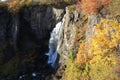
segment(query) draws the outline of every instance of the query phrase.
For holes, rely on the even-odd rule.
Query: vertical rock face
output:
[[[29,76],[34,70],[34,72],[38,71],[40,75],[40,77],[46,77],[51,69],[47,64],[48,57],[45,55],[44,55],[47,51],[48,53],[48,45],[50,37],[50,32],[52,31],[56,24],[62,21],[64,15],[64,21],[63,28],[60,34],[60,37],[58,41],[60,41],[57,46],[59,46],[58,52],[60,55],[59,65],[62,66],[58,69],[57,74],[57,76],[60,77],[62,76],[62,71],[64,66],[70,50],[71,51],[72,51],[75,45],[76,30],[77,30],[76,22],[79,20],[80,16],[77,12],[73,10],[71,13],[68,7],[65,8],[67,9],[57,9],[50,6],[39,6],[35,5],[37,6],[23,7],[17,14],[13,14],[6,11],[2,11],[0,17],[0,35],[1,43],[0,41],[1,52],[2,50],[0,57],[3,56],[4,56],[3,61],[0,62],[0,64],[2,64],[6,66],[7,69],[11,69],[11,67],[8,68],[7,63],[8,62],[9,63],[10,61],[8,60],[14,60],[13,65],[15,62],[16,67],[13,69],[17,69],[17,76],[29,73]],[[7,71],[6,71],[5,75],[8,75],[9,70]],[[5,56],[8,56],[9,59],[5,59],[8,58]],[[2,62],[5,60],[6,63]],[[42,80],[42,78],[38,78],[41,80]],[[2,49],[3,47],[4,49],[4,50]],[[2,65],[0,66],[3,67]],[[4,21],[3,19],[4,17]]]
[[[39,46],[39,48],[42,43],[43,45],[44,40],[48,40],[46,41],[48,42],[50,35],[50,33],[55,26],[58,21],[61,20],[64,14],[64,10],[60,9],[60,10],[50,7],[46,6],[34,6],[30,8],[23,8],[23,10],[21,10],[20,15],[23,15],[21,16],[20,17],[21,21],[20,25],[21,23],[21,27],[22,25],[24,30],[25,30],[25,26],[26,28],[28,27],[23,24],[25,23],[26,24],[27,22],[30,30],[31,28],[30,32],[31,30],[31,34],[35,34],[33,36],[35,37],[36,36],[35,40],[39,40],[34,42],[38,42],[36,47]],[[30,35],[29,33],[28,36]]]
[[[14,49],[13,40],[13,36],[12,31],[14,26],[12,26],[13,21],[12,14],[8,12],[5,8],[1,8],[0,11],[0,15],[1,13],[0,18],[0,46],[1,56],[3,60],[1,61],[6,62],[10,59],[11,59],[11,58],[14,54]]]
[[[20,21],[20,28],[19,37],[20,35],[19,39],[20,41],[18,42],[21,42],[21,38],[22,39],[24,43],[22,44],[23,43],[19,43],[22,48],[25,46],[26,49],[28,47],[29,49],[33,47],[40,47],[42,48],[41,44],[44,44],[45,41],[48,42],[50,32],[54,27],[56,23],[56,22],[51,6],[50,8],[46,6],[32,6],[34,7],[29,8],[31,7],[28,7],[21,9],[20,14],[19,12],[20,17],[19,15]],[[47,49],[47,44],[46,47]]]
[[[1,67],[0,71],[4,73],[5,74],[0,73],[0,79],[2,79],[2,75],[5,76],[5,75],[12,76],[10,75],[14,76],[14,80],[16,79],[15,76],[23,75],[25,73],[30,73],[35,70],[41,73],[46,76],[47,75],[49,74],[51,68],[47,65],[47,57],[48,56],[44,55],[47,51],[48,53],[48,44],[50,36],[50,32],[52,31],[56,24],[58,22],[62,20],[63,16],[65,13],[64,9],[57,9],[50,6],[31,6],[29,7],[24,7],[17,13],[16,14],[10,13],[5,9],[1,8],[0,11],[0,51],[0,67]],[[13,68],[14,70],[10,69]],[[10,72],[12,71],[13,73]],[[42,79],[41,77],[40,80]]]
[[[72,51],[74,47],[75,42],[76,32],[77,28],[76,23],[80,18],[80,16],[78,15],[80,15],[77,11],[73,10],[73,12],[70,12],[69,8],[67,6],[66,8],[65,21],[64,30],[63,35],[64,33],[63,38],[63,43],[61,49],[61,54],[64,53],[64,57],[68,57],[69,51]]]
[[[70,12],[69,7],[66,7],[65,12],[66,10],[65,16],[64,14],[64,19],[65,23],[64,21],[63,32],[62,36],[61,40],[62,38],[62,43],[61,43],[59,51],[58,51],[60,56],[59,65],[61,67],[59,67],[55,76],[53,80],[56,80],[56,78],[61,78],[62,76],[62,72],[63,74],[66,63],[66,59],[70,56],[68,56],[71,50],[72,52],[73,50],[73,49],[75,46],[75,42],[76,32],[77,28],[76,23],[79,19],[80,18],[79,13],[76,12],[78,11],[72,10],[74,11]]]
[[[63,65],[64,65],[65,61],[64,61],[66,58],[70,50],[72,50],[72,49],[74,45],[74,41],[76,32],[76,28],[74,23],[77,21],[78,17],[79,17],[77,12],[73,11],[75,12],[70,13],[68,8],[64,9],[57,9],[50,6],[36,6],[38,5],[34,6],[26,7],[21,8],[19,12],[15,14],[11,13],[8,12],[7,9],[0,9],[0,53],[0,67],[1,67],[0,71],[4,73],[5,74],[0,73],[0,76],[8,75],[8,77],[12,75],[14,80],[17,78],[14,76],[18,75],[17,76],[29,73],[30,75],[33,71],[37,71],[41,73],[38,74],[43,74],[45,79],[46,74],[47,75],[48,75],[51,68],[47,65],[47,60],[48,60],[46,55],[44,55],[47,51],[48,53],[48,44],[50,36],[50,33],[58,22],[62,21],[64,15],[64,22],[62,31],[60,31],[60,39],[57,46],[60,48],[58,49],[57,49],[60,54],[60,59],[59,63]],[[1,80],[3,78],[1,77],[0,77]],[[12,70],[12,74],[11,72]]]

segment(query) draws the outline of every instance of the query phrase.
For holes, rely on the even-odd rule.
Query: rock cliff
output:
[[[26,0],[23,0],[23,3],[19,4],[17,1],[12,7],[8,1],[4,3],[0,4],[0,79],[3,80],[24,80],[22,79],[29,80],[61,80],[67,64],[66,62],[70,56],[71,58],[72,56],[73,62],[77,56],[78,51],[80,43],[82,43],[82,40],[86,41],[87,45],[87,46],[91,43],[91,39],[94,33],[95,33],[94,29],[96,24],[99,23],[101,18],[109,19],[110,18],[106,15],[109,13],[100,13],[96,15],[86,15],[86,14],[76,10],[76,5],[72,5],[70,4],[74,4],[75,0],[65,0],[55,1],[51,2],[51,0],[47,2],[41,4],[40,5],[38,0],[33,0],[37,2],[27,5],[27,3],[23,4],[24,2]],[[13,6],[17,5],[17,9],[18,11],[17,12],[15,7]],[[89,49],[85,48],[86,52]],[[28,0],[25,2],[30,1]]]
[[[26,6],[21,8],[19,12],[15,13],[9,12],[6,7],[1,7],[0,10],[0,47],[1,55],[0,67],[1,67],[0,71],[3,72],[0,74],[1,76],[1,80],[5,76],[12,78],[16,80],[17,77],[21,75],[26,75],[27,77],[29,73],[30,74],[34,71],[38,73],[39,73],[40,76],[42,72],[43,73],[42,75],[44,76],[44,71],[46,71],[45,76],[52,72],[44,70],[46,69],[49,70],[51,66],[47,65],[47,57],[44,53],[48,52],[48,43],[50,38],[50,34],[57,23],[62,20],[63,17],[65,13],[65,9],[58,9],[51,6],[43,5],[34,5],[32,6],[26,7]],[[14,68],[14,70],[8,71],[12,68]],[[44,77],[42,78],[44,79]]]

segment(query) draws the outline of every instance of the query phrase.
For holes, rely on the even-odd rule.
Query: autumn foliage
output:
[[[14,12],[19,11],[20,8],[25,5],[29,5],[32,1],[33,0],[13,0],[11,1],[6,3],[8,7],[9,10],[12,11],[16,11]]]
[[[92,37],[91,44],[90,42],[89,49],[88,48],[86,52],[86,50],[87,44],[83,43],[80,43],[80,48],[79,48],[77,56],[75,60],[75,63],[77,66],[84,67],[83,69],[87,70],[84,68],[87,66],[82,66],[87,64],[88,66],[87,74],[89,77],[87,78],[92,78],[89,80],[107,80],[105,79],[114,80],[119,80],[120,78],[117,74],[115,70],[117,65],[117,55],[120,54],[118,50],[118,46],[120,43],[120,24],[116,22],[113,20],[111,20],[101,19],[100,23],[95,25],[95,31]],[[81,68],[79,68],[80,70],[81,72]]]
[[[77,3],[77,5],[80,5],[79,8],[81,7],[82,10],[86,13],[90,14],[94,14],[99,13],[99,11],[103,9],[104,7],[110,3],[110,0],[78,0]]]

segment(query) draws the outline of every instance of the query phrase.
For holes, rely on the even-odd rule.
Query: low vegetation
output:
[[[76,9],[80,12],[82,11],[82,13],[90,16],[91,15],[99,15],[97,14],[108,16],[107,18],[99,18],[101,19],[100,22],[99,22],[92,27],[94,27],[94,31],[91,37],[90,43],[88,44],[86,39],[84,39],[78,38],[82,36],[83,37],[87,36],[85,34],[84,32],[84,36],[83,35],[83,30],[84,29],[80,28],[80,32],[77,35],[77,41],[79,41],[79,47],[78,52],[75,59],[70,60],[69,58],[67,61],[67,66],[65,71],[63,75],[63,79],[62,80],[101,80],[120,80],[119,71],[119,61],[118,63],[120,52],[119,53],[120,35],[120,17],[119,10],[118,10],[120,6],[119,5],[119,0],[78,0],[77,3]],[[72,68],[70,68],[70,66],[71,64]],[[77,75],[75,76],[70,76],[72,75]],[[89,27],[89,23],[87,26]],[[84,26],[85,28],[85,25]]]
[[[63,80],[71,80],[69,79],[78,80],[110,80],[119,80],[120,78],[117,73],[116,71],[117,61],[118,56],[116,55],[120,54],[118,51],[117,45],[120,44],[120,35],[119,37],[120,29],[120,24],[112,20],[101,19],[101,22],[95,26],[95,32],[93,36],[92,35],[91,45],[90,43],[89,48],[85,48],[88,47],[84,40],[80,44],[80,45],[77,56],[75,60],[69,61],[69,58],[68,60],[69,62],[67,64],[68,67],[67,67],[65,72],[67,74],[65,75]],[[68,75],[74,75],[75,73],[76,77],[70,76]],[[66,72],[66,71],[68,71],[69,69],[69,72]],[[70,68],[71,67],[73,68]],[[73,70],[75,71],[72,71]],[[68,76],[70,77],[67,77]]]
[[[53,4],[62,5],[61,3],[71,4],[76,2],[76,0],[10,0],[9,2],[9,0],[5,2],[0,2],[0,5],[3,6],[7,6],[10,11],[14,11],[15,12],[19,11],[20,8],[24,6],[35,5],[49,5]]]

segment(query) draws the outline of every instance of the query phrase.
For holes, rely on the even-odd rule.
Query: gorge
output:
[[[40,78],[40,80],[44,80],[44,78],[46,75],[51,74],[54,70],[52,72],[49,70],[53,69],[58,53],[57,51],[59,47],[61,41],[59,41],[60,37],[62,33],[62,27],[64,22],[61,21],[65,13],[64,9],[58,9],[58,10],[60,13],[56,13],[55,15],[54,9],[56,11],[57,9],[56,9],[52,7],[35,5],[36,6],[27,7],[23,7],[19,12],[14,14],[14,13],[9,12],[5,7],[2,7],[0,10],[0,24],[1,28],[0,31],[1,37],[0,35],[1,45],[1,51],[5,54],[3,58],[2,57],[3,61],[1,64],[1,68],[3,64],[4,65],[7,65],[13,58],[13,64],[9,63],[12,65],[10,68],[12,67],[16,70],[13,71],[13,76],[10,71],[11,76],[7,74],[10,72],[3,74],[9,77],[13,77],[13,79],[16,80],[17,76],[20,76],[20,78],[29,76],[30,78],[30,74],[32,77],[32,73],[35,72],[34,76],[37,75],[43,75],[39,77],[43,77],[42,79]],[[0,74],[1,75],[0,77],[2,80],[2,74]],[[46,55],[44,54],[48,52],[48,54]],[[51,65],[51,66],[48,64],[46,63],[50,63]],[[16,73],[15,71],[17,70],[17,74],[14,73]],[[50,35],[51,32],[51,37]],[[55,61],[54,59],[55,57]]]
[[[120,70],[119,60],[120,52],[120,22],[120,18],[119,12],[120,14],[119,5],[119,0],[0,0],[0,80],[120,80],[119,76]],[[114,5],[114,8],[111,8],[111,5]]]

